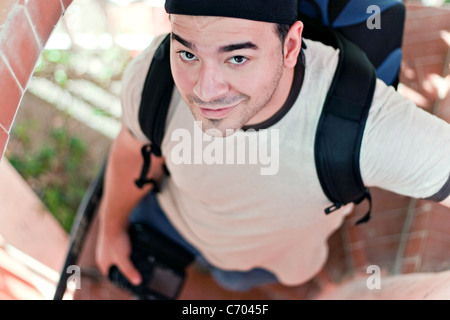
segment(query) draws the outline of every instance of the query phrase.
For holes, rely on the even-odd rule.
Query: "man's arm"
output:
[[[384,85],[380,80],[375,91],[374,100],[367,122],[361,150],[361,174],[366,185],[381,188],[402,195],[414,198],[434,201],[448,207],[448,190],[446,184],[448,184],[450,145],[450,127],[447,122],[414,105],[414,103],[406,99],[392,88]]]
[[[116,265],[127,278],[135,284],[139,283],[141,279],[139,274],[132,264],[129,258],[131,251],[131,247],[127,232],[128,226],[128,218],[133,209],[138,203],[151,189],[151,185],[146,185],[143,189],[139,189],[133,181],[139,176],[143,161],[141,153],[141,148],[144,144],[139,141],[123,126],[119,134],[112,145],[106,168],[103,195],[99,211],[99,233],[97,242],[96,255],[97,263],[101,272],[106,275],[109,269],[112,265]],[[152,165],[150,169],[149,176],[158,181],[163,175],[163,159],[152,156]]]

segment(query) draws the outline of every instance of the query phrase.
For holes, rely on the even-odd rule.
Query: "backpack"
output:
[[[315,20],[316,22],[334,30],[349,39],[364,51],[370,61],[376,69],[377,77],[382,80],[387,84],[397,88],[399,80],[399,75],[402,56],[402,45],[405,17],[405,7],[402,0],[300,0],[299,5],[299,9],[301,18],[306,18]]]
[[[375,29],[376,36],[370,39],[378,43],[366,45],[367,39],[373,30],[367,27],[366,22],[369,17],[366,10],[374,1],[370,0],[300,0],[300,19],[305,25],[303,34],[305,38],[321,42],[339,50],[339,62],[323,107],[316,132],[314,152],[317,174],[324,193],[332,204],[323,210],[327,215],[349,203],[358,204],[367,199],[369,203],[369,210],[356,224],[367,222],[370,218],[372,202],[369,188],[365,186],[360,175],[359,158],[362,138],[373,96],[377,77],[382,77],[386,84],[396,86],[400,69],[401,45],[405,12],[403,2],[396,0],[379,0],[380,19],[389,23],[389,28]],[[158,191],[155,181],[146,178],[150,165],[151,154],[162,157],[161,144],[164,136],[166,120],[174,85],[170,67],[170,35],[167,35],[155,52],[144,85],[139,113],[139,122],[142,130],[152,143],[142,147],[141,151],[144,161],[140,176],[135,182],[139,189],[148,183],[154,184],[154,191]],[[397,35],[389,44],[385,41],[386,36]],[[354,9],[357,13],[349,14]]]

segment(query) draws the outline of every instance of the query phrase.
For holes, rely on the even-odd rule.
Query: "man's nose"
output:
[[[210,102],[215,100],[223,96],[230,89],[224,78],[219,68],[211,65],[204,65],[201,69],[196,85],[193,90],[195,95],[204,102]]]

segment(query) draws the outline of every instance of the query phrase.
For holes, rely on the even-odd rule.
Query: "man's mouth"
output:
[[[225,117],[231,113],[235,108],[238,105],[234,105],[234,106],[223,108],[212,109],[208,108],[199,108],[199,109],[203,116],[204,116],[210,119],[221,119]]]

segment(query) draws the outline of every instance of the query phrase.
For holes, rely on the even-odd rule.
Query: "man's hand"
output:
[[[111,266],[116,265],[124,276],[134,285],[138,285],[142,280],[140,274],[133,264],[130,259],[131,251],[131,245],[128,233],[126,228],[115,228],[107,227],[104,225],[100,225],[96,249],[96,262],[102,274],[107,275]]]
[[[124,126],[113,142],[107,164],[104,181],[104,189],[99,211],[99,230],[96,251],[96,261],[101,272],[107,276],[111,266],[116,265],[124,276],[133,284],[139,284],[142,277],[130,261],[131,245],[127,229],[129,225],[129,216],[135,207],[147,193],[151,191],[152,185],[147,185],[141,189],[136,186],[134,180],[139,176],[143,163],[141,152],[143,142],[138,141]],[[158,158],[152,155],[152,163],[148,177],[158,181],[164,174],[163,166],[164,158]]]

